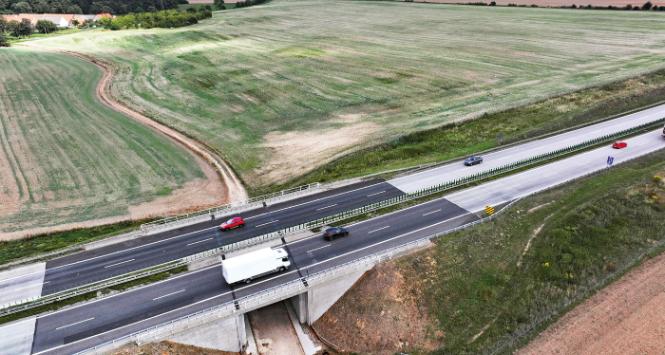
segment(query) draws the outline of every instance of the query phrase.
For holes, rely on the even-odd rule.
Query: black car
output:
[[[464,160],[464,164],[465,166],[469,166],[476,165],[482,163],[483,159],[481,156],[470,156]]]
[[[349,231],[344,228],[340,227],[334,227],[326,229],[323,235],[324,239],[329,241],[334,239],[338,237],[344,237],[349,235]]]

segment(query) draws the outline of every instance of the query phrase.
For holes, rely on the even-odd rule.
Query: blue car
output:
[[[464,164],[465,166],[469,166],[476,165],[482,163],[483,159],[481,156],[470,156],[464,160]]]

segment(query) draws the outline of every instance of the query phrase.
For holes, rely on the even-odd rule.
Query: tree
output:
[[[32,12],[32,8],[29,3],[24,1],[20,1],[20,2],[15,3],[12,7],[15,12],[20,13],[30,13]]]
[[[647,1],[647,2],[643,4],[642,9],[643,10],[651,10],[653,6],[653,4],[649,1]]]
[[[5,33],[4,32],[7,30],[7,22],[1,15],[0,17],[0,35]]]
[[[33,28],[31,23],[30,20],[26,19],[22,19],[18,24],[18,25],[14,34],[15,37],[23,37],[30,36],[33,32]]]
[[[77,27],[78,27],[82,24],[78,21],[80,20],[74,19],[71,22],[72,26]]]
[[[224,0],[214,0],[214,5],[216,9],[220,10],[224,10],[225,8]]]
[[[38,20],[36,24],[35,29],[39,32],[45,34],[51,33],[57,31],[57,27],[53,22],[46,20]]]
[[[9,47],[10,45],[7,39],[4,34],[5,33],[0,32],[0,47]]]
[[[12,20],[7,23],[6,32],[10,33],[12,36],[17,37],[18,37],[19,32],[18,27],[19,29],[19,22],[15,20]]]
[[[82,14],[83,12],[80,6],[76,5],[70,5],[66,7],[65,13],[76,14]]]
[[[491,1],[489,5],[490,6],[496,6],[496,1]]]

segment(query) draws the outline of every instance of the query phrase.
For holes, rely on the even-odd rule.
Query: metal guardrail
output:
[[[190,225],[209,220],[211,215],[227,214],[236,213],[244,211],[261,206],[263,202],[272,203],[299,196],[317,191],[322,187],[319,182],[310,184],[276,192],[271,194],[264,195],[251,198],[239,204],[228,204],[196,212],[165,218],[141,225],[140,230],[145,234],[153,233],[177,228],[186,225]]]
[[[262,291],[253,295],[249,295],[229,302],[192,313],[188,315],[123,336],[82,351],[75,354],[85,354],[131,342],[141,344],[163,338],[206,323],[213,319],[225,318],[237,314],[242,314],[269,304],[301,294],[313,287],[358,270],[367,270],[382,262],[429,244],[432,239],[459,231],[493,219],[508,209],[519,200],[514,200],[493,215],[457,227],[443,232],[439,232],[383,251],[378,253],[362,257],[313,274]]]
[[[216,248],[180,259],[104,280],[58,293],[58,298],[52,295],[22,300],[10,305],[5,305],[0,308],[0,316],[18,312],[79,295],[83,293],[91,292],[177,268],[197,260],[238,250],[277,239],[294,232],[312,229],[395,205],[452,189],[483,180],[532,165],[540,163],[628,135],[642,131],[648,128],[665,122],[665,118],[659,120],[596,138],[577,144],[505,165],[423,189],[414,192],[339,213],[312,221]]]

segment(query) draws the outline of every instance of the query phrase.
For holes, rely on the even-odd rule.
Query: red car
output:
[[[237,216],[232,218],[225,222],[220,225],[220,230],[224,231],[242,227],[245,225],[245,220],[241,217]]]
[[[627,147],[627,143],[622,141],[618,141],[613,143],[612,148],[617,149],[622,149]]]

